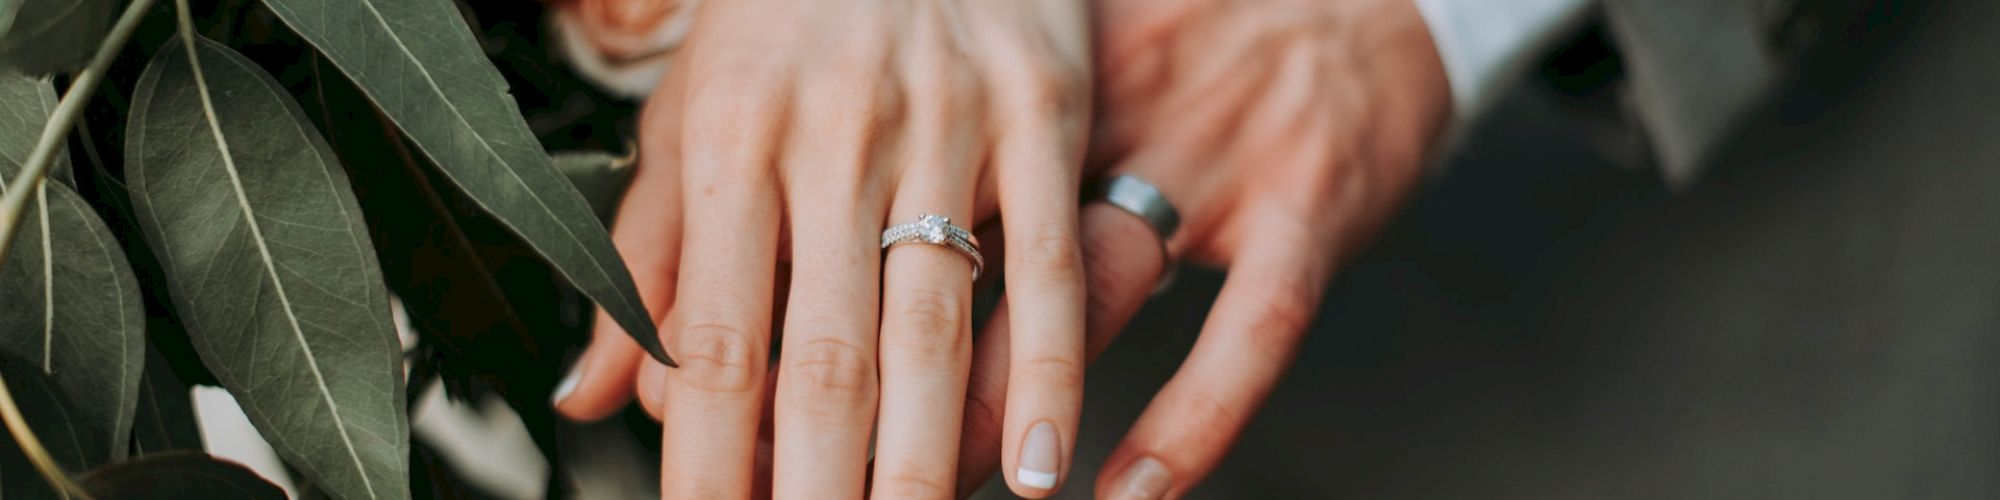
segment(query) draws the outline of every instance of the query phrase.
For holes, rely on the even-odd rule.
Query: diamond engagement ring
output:
[[[952,249],[969,259],[972,264],[972,276],[975,281],[983,268],[983,259],[980,254],[977,239],[969,231],[951,224],[949,217],[930,214],[921,214],[916,222],[897,225],[885,229],[881,236],[881,248],[885,250],[897,245],[908,243],[917,243],[942,246]]]

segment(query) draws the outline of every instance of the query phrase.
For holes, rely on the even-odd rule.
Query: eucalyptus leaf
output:
[[[119,0],[11,0],[20,4],[14,8],[11,24],[0,35],[0,65],[28,74],[41,75],[78,69],[89,59],[111,27]]]
[[[265,0],[266,5],[360,87],[465,194],[510,227],[576,287],[594,300],[653,356],[671,365],[628,271],[591,208],[557,170],[531,132],[496,69],[487,59],[451,0]]]
[[[0,71],[0,160],[9,166],[0,167],[0,172],[10,175],[18,170],[37,141],[57,102],[53,85],[48,78],[36,78],[16,73]],[[49,166],[48,176],[76,189],[73,172],[68,156],[67,149],[59,150],[53,165]]]
[[[144,305],[134,273],[111,230],[81,196],[63,183],[43,182],[38,196],[29,203],[17,240],[0,265],[0,351],[24,359],[49,376],[74,404],[72,416],[104,448],[89,450],[90,460],[124,457],[144,359]],[[7,73],[0,76],[0,138],[0,183],[13,182],[48,117],[46,109],[36,105],[19,105],[19,97],[39,95],[54,104],[47,82]]]
[[[147,499],[183,500],[282,500],[286,498],[284,491],[240,464],[224,461],[199,452],[179,452],[150,456],[90,471],[77,479],[80,485],[95,498],[101,500]]]
[[[173,301],[202,360],[243,407],[247,416],[283,459],[337,498],[407,498],[408,433],[399,345],[390,314],[387,292],[353,192],[330,148],[281,85],[246,58],[217,43],[198,37],[173,41],[152,60],[137,85],[127,129],[127,181],[144,233],[164,268]]]
[[[634,159],[629,156],[621,156],[599,151],[577,151],[573,152],[561,152],[551,156],[557,168],[576,186],[602,222],[609,224],[636,171],[633,167]]]
[[[102,448],[104,442],[97,439],[97,434],[82,428],[72,418],[71,403],[46,376],[28,360],[0,353],[0,377],[4,377],[6,386],[28,426],[55,462],[66,472],[80,471],[103,462],[101,454],[90,451]],[[0,436],[0,498],[59,498],[57,492],[46,481],[23,453],[14,439],[10,436]]]

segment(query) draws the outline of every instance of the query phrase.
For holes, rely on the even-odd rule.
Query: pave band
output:
[[[916,243],[942,246],[953,250],[967,258],[972,263],[972,278],[976,280],[983,268],[983,258],[980,254],[977,238],[968,231],[952,224],[948,217],[931,214],[920,214],[916,222],[896,225],[885,229],[881,236],[881,248],[886,250],[897,245],[909,243]]]

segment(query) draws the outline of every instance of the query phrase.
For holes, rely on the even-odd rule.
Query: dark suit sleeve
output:
[[[1668,185],[1685,186],[1695,181],[1712,158],[1749,116],[1765,108],[1773,97],[1796,80],[1804,55],[1830,45],[1838,45],[1877,25],[1867,17],[1883,13],[1882,4],[1901,2],[1865,0],[1601,0],[1602,26],[1622,62],[1619,104],[1650,147],[1650,156]]]

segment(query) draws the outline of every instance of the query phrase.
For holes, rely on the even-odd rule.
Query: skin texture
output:
[[[1166,249],[1180,260],[1226,268],[1230,275],[1191,356],[1152,403],[1101,471],[1094,492],[1101,498],[1178,498],[1211,472],[1291,362],[1327,283],[1344,259],[1361,249],[1419,181],[1422,160],[1448,119],[1450,95],[1429,32],[1408,0],[1100,0],[1094,3],[1098,111],[1087,162],[1112,174],[1133,174],[1157,186],[1182,214],[1183,225]],[[1024,404],[1016,347],[1022,318],[1021,300],[1040,296],[1024,292],[1010,267],[1023,261],[1008,253],[1006,260],[990,254],[988,273],[1007,273],[1010,296],[973,346],[959,437],[928,444],[957,442],[956,494],[967,495],[998,470],[1010,470],[1025,427],[1013,418]],[[1165,258],[1152,231],[1139,219],[1109,206],[1090,203],[1077,214],[1086,291],[1084,352],[1091,358],[1106,349],[1153,289]],[[619,331],[601,332],[578,369],[586,383],[557,407],[574,418],[598,418],[623,405],[635,389],[647,410],[658,417],[675,402],[660,399],[668,369],[648,363]],[[680,255],[681,204],[629,196],[614,236],[639,275],[671,276],[678,270],[714,264]],[[649,160],[633,193],[681,194],[679,162]],[[678,126],[681,100],[652,103],[646,123],[666,131]],[[647,136],[645,155],[681,158],[676,132]],[[673,302],[674,290],[641,278],[642,294],[657,313]],[[766,386],[763,442],[771,443],[772,402],[784,391]],[[1037,239],[982,234],[991,252],[1005,244]],[[1065,429],[1063,465],[1067,466],[1073,432]],[[676,76],[659,95],[675,95],[681,82]],[[1131,475],[1150,478],[1149,488],[1133,488]],[[633,217],[643,218],[645,230],[627,230]],[[780,318],[801,315],[797,300]],[[777,485],[790,471],[778,460]],[[913,489],[950,487],[950,480]],[[774,460],[767,451],[756,459],[766,465]]]
[[[612,231],[650,309],[661,315],[663,342],[684,366],[674,371],[651,365],[605,320],[578,366],[576,389],[557,395],[557,410],[575,419],[600,418],[623,404],[634,389],[663,422],[662,490],[669,498],[828,497],[951,497],[970,356],[970,262],[942,247],[914,244],[879,250],[880,230],[932,212],[960,224],[1005,216],[1005,277],[1027,300],[1017,301],[1009,399],[1003,465],[1012,470],[1023,438],[1036,423],[1052,423],[1060,447],[1049,462],[1068,465],[1082,398],[1084,293],[1076,204],[1089,121],[1091,78],[1085,4],[1068,0],[800,2],[792,0],[709,0],[701,3],[675,69],[650,99],[641,126],[641,168]],[[1040,498],[1056,489],[1014,483],[1017,494]],[[774,342],[782,342],[782,358],[767,362]],[[764,461],[772,463],[768,480],[757,471]]]

